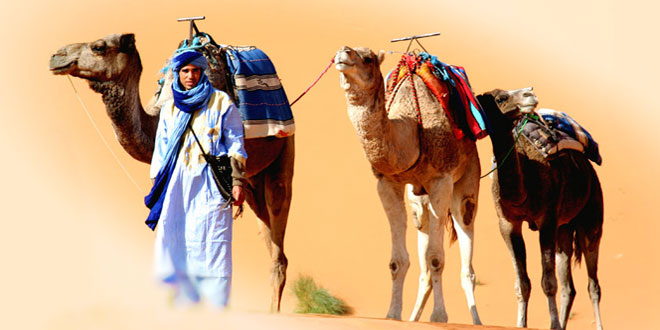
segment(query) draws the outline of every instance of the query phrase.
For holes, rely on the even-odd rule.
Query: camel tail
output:
[[[582,256],[584,249],[584,247],[578,235],[575,235],[574,240],[574,264],[578,267],[581,263]]]
[[[594,191],[587,206],[578,217],[579,221],[575,222],[574,237],[574,261],[575,265],[580,265],[583,254],[587,258],[595,253],[597,254],[602,236],[604,216],[603,209],[603,199],[600,184],[596,179]]]

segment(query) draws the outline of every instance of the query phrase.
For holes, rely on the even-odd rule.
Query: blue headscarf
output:
[[[208,67],[208,63],[206,59],[202,54],[195,51],[184,51],[176,55],[172,60],[172,67],[174,79],[172,88],[175,106],[183,112],[190,113],[206,105],[213,91],[213,88],[204,72]],[[200,68],[202,72],[198,84],[193,88],[189,90],[185,90],[181,84],[179,78],[179,71],[185,66],[191,64]]]
[[[194,112],[206,106],[214,90],[203,70],[208,69],[208,63],[205,57],[200,53],[193,51],[185,51],[177,54],[172,60],[172,67],[174,78],[172,85],[174,103],[177,109],[181,110],[172,133],[169,137],[162,166],[159,171],[154,181],[154,184],[149,194],[145,198],[145,205],[150,209],[150,213],[145,223],[153,230],[154,230],[160,217],[168,185],[172,174],[176,165],[181,144],[181,139],[191,119]],[[199,82],[194,88],[187,90],[180,85],[179,76],[180,69],[189,64],[195,65],[202,70]]]

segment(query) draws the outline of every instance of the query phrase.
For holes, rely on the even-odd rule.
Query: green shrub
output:
[[[307,276],[301,275],[293,284],[291,290],[298,300],[294,312],[299,313],[331,314],[334,315],[345,315],[351,313],[351,308],[342,300],[333,296],[325,289],[317,285],[314,281],[311,276]]]

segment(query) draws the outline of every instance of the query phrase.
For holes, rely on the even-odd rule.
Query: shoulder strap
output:
[[[208,155],[205,151],[201,144],[192,127],[192,117],[188,124],[188,126],[194,137],[194,138],[199,146],[201,151],[205,158],[209,156]]]

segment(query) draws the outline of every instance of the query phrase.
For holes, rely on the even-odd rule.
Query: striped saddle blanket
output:
[[[269,136],[286,137],[294,134],[295,130],[294,119],[288,99],[279,79],[273,64],[265,53],[256,47],[244,47],[226,46],[226,57],[228,66],[233,78],[237,106],[240,112],[243,121],[245,132],[245,138],[255,138]]]
[[[419,76],[430,90],[441,103],[452,124],[454,135],[459,140],[466,136],[474,140],[484,138],[492,131],[483,110],[473,94],[465,69],[461,67],[449,65],[439,61],[437,57],[424,52],[415,55],[410,53],[404,54],[396,69],[390,72],[387,77],[387,97],[391,98],[395,92],[396,86],[404,81],[407,75],[413,73]]]
[[[568,149],[576,150],[584,153],[588,159],[599,165],[602,165],[602,158],[599,152],[598,145],[589,132],[566,113],[550,109],[540,109],[536,111],[541,120],[531,120],[523,127],[522,134],[545,158],[556,156],[561,150]],[[519,132],[520,127],[514,129]],[[518,125],[522,125],[522,120]]]
[[[206,72],[213,85],[227,92],[235,101],[243,121],[245,138],[254,138],[270,136],[284,137],[293,135],[295,131],[294,121],[289,102],[272,63],[264,52],[252,46],[246,47],[240,46],[218,45],[210,35],[200,31],[190,43],[187,38],[181,42],[177,51],[190,49],[200,52],[205,55],[211,65],[211,70]],[[164,75],[158,82],[160,86],[156,93],[155,98],[151,106],[159,110],[166,101],[172,98],[171,85],[173,78],[169,61],[161,71]],[[225,82],[224,71],[230,71],[231,82]],[[226,69],[224,64],[226,59]]]

